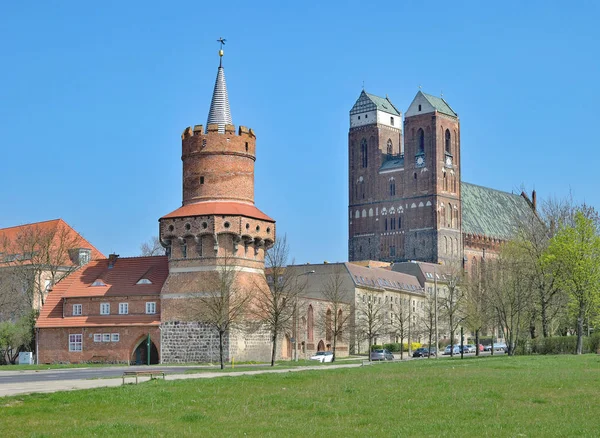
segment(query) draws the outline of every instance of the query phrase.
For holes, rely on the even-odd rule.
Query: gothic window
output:
[[[396,218],[391,218],[390,220],[391,224],[390,229],[394,230],[396,227]]]
[[[451,153],[451,135],[449,130],[447,129],[446,128],[445,135],[445,149],[446,153]]]
[[[181,246],[182,258],[187,258],[187,242],[188,241],[184,240]]]
[[[395,180],[391,180],[390,183],[390,196],[395,196],[396,194],[396,189]]]
[[[365,168],[368,166],[368,153],[367,155],[368,150],[367,145],[367,141],[366,139],[362,139],[361,144],[361,155],[362,167]]]
[[[450,204],[448,204],[446,211],[446,225],[447,227],[451,227],[451,221],[452,209],[452,205]]]
[[[393,153],[393,144],[391,140],[392,139],[388,139],[387,144],[387,153],[388,155],[392,155]]]
[[[401,227],[402,221],[401,222],[401,217],[399,217],[398,220],[398,229],[402,228]]]
[[[387,231],[388,227],[388,220],[386,217],[384,220],[384,230]]]
[[[443,172],[443,190],[445,191],[449,190],[448,189],[447,173]]]
[[[314,320],[313,309],[312,305],[309,305],[307,315],[307,337],[309,341],[313,341],[314,337],[313,332],[314,334]]]
[[[419,129],[417,133],[417,142],[418,140],[417,149],[417,154],[423,154],[424,152],[425,139],[423,138],[425,137],[423,129],[419,128]]]
[[[338,334],[338,340],[342,341],[342,337],[343,321],[343,313],[341,309],[338,312],[338,316],[337,320],[338,330],[337,328]]]

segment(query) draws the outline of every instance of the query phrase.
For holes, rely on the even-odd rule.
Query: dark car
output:
[[[389,360],[394,360],[394,357],[392,353],[386,349],[379,349],[371,351],[370,355],[370,359],[373,361],[377,361],[382,360],[380,361]]]
[[[417,348],[413,353],[413,357],[426,357],[435,356],[436,354],[436,350],[431,348],[431,352],[428,348]]]

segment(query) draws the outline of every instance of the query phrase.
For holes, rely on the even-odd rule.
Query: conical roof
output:
[[[223,66],[219,65],[217,76],[215,83],[211,104],[208,116],[207,125],[212,124],[218,124],[218,132],[224,133],[225,129],[225,125],[233,125],[229,104],[224,71]]]

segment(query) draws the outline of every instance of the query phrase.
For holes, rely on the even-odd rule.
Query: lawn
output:
[[[600,383],[600,355],[565,356],[489,357],[476,359],[418,360],[400,363],[384,363],[365,367],[334,370],[165,382],[158,380],[138,385],[60,393],[0,398],[0,429],[3,436],[327,436],[598,436],[600,429],[600,404],[597,400]]]

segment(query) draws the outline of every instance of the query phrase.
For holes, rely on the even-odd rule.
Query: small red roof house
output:
[[[160,340],[160,291],[168,275],[168,262],[166,256],[120,258],[116,255],[110,255],[108,259],[95,260],[79,268],[58,283],[48,295],[36,324],[36,339],[39,363],[71,363],[94,362],[142,364],[159,362]]]
[[[0,229],[0,275],[7,282],[9,275],[20,284],[27,284],[26,296],[28,301],[28,305],[38,310],[42,307],[48,292],[54,284],[78,267],[84,265],[90,261],[106,257],[61,218],[47,221]]]

